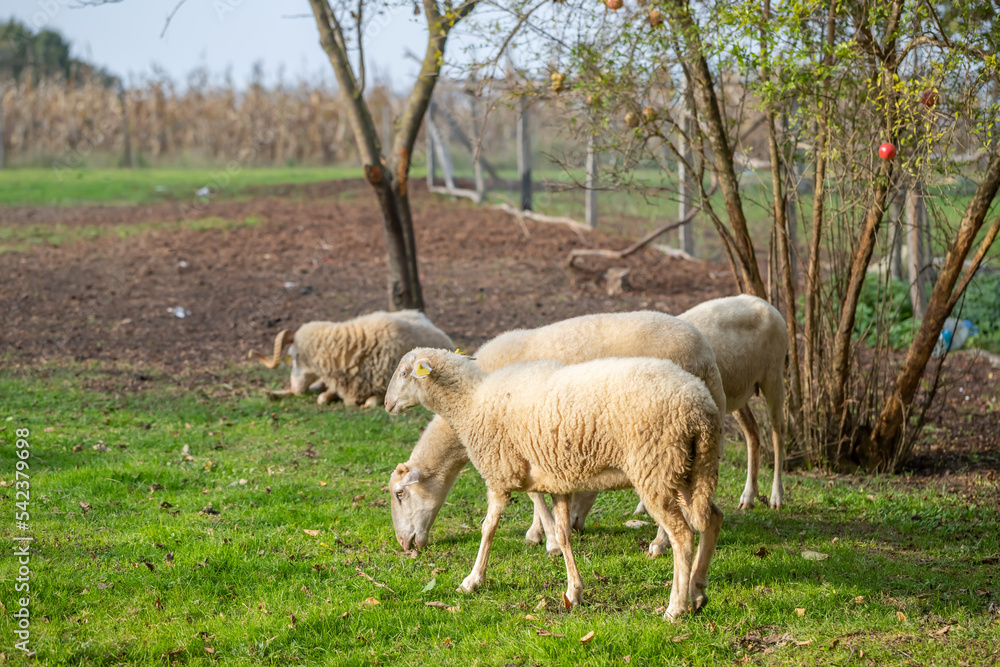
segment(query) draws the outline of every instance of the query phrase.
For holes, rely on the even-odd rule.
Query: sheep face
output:
[[[429,531],[440,507],[427,485],[420,484],[421,474],[418,468],[401,463],[392,474],[389,485],[391,514],[397,540],[403,550],[407,551],[414,547],[419,550],[423,549],[429,540]]]
[[[301,395],[306,393],[312,384],[316,382],[319,378],[319,374],[313,371],[309,365],[307,359],[297,351],[295,345],[289,347],[288,353],[291,358],[291,365],[292,367],[290,381],[292,394]]]
[[[417,405],[422,404],[422,385],[427,382],[433,370],[431,363],[426,357],[417,358],[415,351],[411,351],[402,358],[387,388],[384,403],[387,412],[396,415]]]

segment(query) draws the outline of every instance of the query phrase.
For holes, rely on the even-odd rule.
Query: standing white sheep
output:
[[[747,439],[748,467],[745,488],[739,500],[739,509],[752,509],[756,497],[759,466],[759,429],[747,403],[757,388],[764,396],[770,413],[775,456],[774,475],[770,500],[772,507],[780,507],[783,501],[781,478],[784,450],[782,441],[784,388],[783,375],[788,346],[784,319],[769,303],[756,297],[745,295],[712,300],[695,307],[678,317],[649,312],[581,316],[529,331],[514,331],[503,334],[484,345],[476,354],[480,367],[489,372],[518,361],[551,358],[567,363],[614,356],[648,356],[670,359],[706,382],[715,397],[719,396],[716,382],[721,382],[725,394],[719,402],[727,413],[735,411]],[[429,532],[459,472],[468,460],[463,447],[451,428],[436,417],[420,437],[407,462],[399,464],[389,479],[390,493],[402,500],[392,503],[392,518],[397,537],[403,549],[422,548],[429,540]],[[530,494],[535,507],[534,520],[525,539],[537,545],[545,536],[547,552],[557,552],[551,515],[542,495]],[[581,528],[597,494],[579,493],[573,498],[573,528]],[[713,350],[721,378],[713,381],[697,342],[703,336],[691,337],[692,326],[702,332]],[[660,536],[650,545],[650,555],[659,555],[667,546]]]
[[[392,373],[401,356],[411,349],[422,346],[453,347],[451,339],[418,310],[405,310],[391,313],[379,311],[342,322],[312,322],[304,324],[293,334],[286,329],[278,333],[275,340],[272,359],[251,351],[250,356],[259,359],[269,368],[277,368],[286,357],[291,357],[291,389],[268,393],[273,398],[303,394],[318,381],[326,386],[318,398],[318,404],[330,403],[338,398],[349,404],[371,407],[381,402]]]
[[[722,380],[710,344],[697,329],[677,318],[663,313],[641,311],[629,313],[597,314],[573,318],[531,330],[514,330],[500,335],[482,346],[476,354],[477,366],[489,373],[514,363],[544,359],[575,363],[608,357],[654,357],[673,361],[684,370],[703,380],[719,406],[725,406]],[[435,417],[416,444],[408,461],[398,466],[390,478],[390,492],[397,501],[391,503],[393,525],[402,549],[423,548],[427,542],[430,528],[457,476],[469,459],[459,438],[443,419]],[[542,494],[529,494],[536,508],[536,519],[525,538],[536,545],[546,536],[549,553],[559,553],[552,518]],[[668,548],[666,534],[661,531],[649,547],[651,555],[659,555]],[[578,494],[592,504],[595,494]]]
[[[571,550],[569,508],[573,492],[605,490],[633,486],[660,527],[667,531],[673,548],[674,578],[665,620],[673,620],[688,610],[689,598],[696,611],[706,604],[707,571],[716,545],[723,516],[712,502],[717,483],[721,420],[719,408],[702,381],[669,361],[647,358],[602,359],[566,367],[552,360],[517,364],[487,375],[472,359],[442,350],[419,348],[404,355],[385,395],[386,410],[394,415],[420,404],[444,418],[456,431],[488,488],[488,512],[482,528],[482,541],[474,568],[459,590],[472,593],[482,583],[498,521],[513,491],[551,493],[556,510],[556,531],[566,564],[568,584],[563,603],[568,607],[579,604],[583,585]],[[702,534],[693,570],[694,530]]]

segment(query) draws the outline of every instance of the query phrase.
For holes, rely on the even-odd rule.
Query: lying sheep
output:
[[[668,361],[649,358],[608,358],[567,366],[551,360],[511,365],[487,375],[471,358],[441,350],[420,347],[403,356],[384,396],[386,410],[394,415],[420,404],[444,418],[459,436],[488,487],[488,512],[482,528],[482,543],[473,569],[458,590],[472,593],[482,583],[498,521],[513,491],[551,493],[556,510],[556,533],[566,564],[568,584],[564,599],[566,608],[579,604],[583,587],[570,544],[569,508],[573,492],[634,487],[659,526],[667,531],[673,548],[674,576],[665,620],[674,620],[688,610],[689,598],[695,611],[705,606],[707,573],[724,516],[712,502],[717,483],[721,424],[720,410],[703,381]],[[702,533],[693,568],[694,531]]]
[[[671,360],[686,371],[703,380],[719,406],[726,406],[723,385],[711,347],[705,337],[692,326],[670,315],[648,311],[630,313],[600,314],[577,317],[532,330],[515,330],[500,335],[482,346],[476,354],[477,365],[488,373],[517,362],[551,359],[565,363],[576,363],[600,358],[648,356]],[[430,528],[457,476],[469,459],[460,439],[442,418],[435,417],[416,444],[408,461],[399,465],[390,478],[392,518],[397,538],[404,551],[412,546],[423,548],[428,541]],[[552,518],[542,494],[529,494],[536,508],[536,519],[525,538],[536,545],[546,535],[549,553],[559,553]],[[660,555],[668,547],[666,536],[662,531],[649,547],[651,555]],[[592,502],[594,495],[579,494]]]
[[[311,386],[326,385],[317,400],[320,405],[341,398],[345,403],[370,407],[381,402],[393,371],[400,357],[412,348],[422,346],[453,347],[451,339],[418,310],[405,310],[391,313],[379,311],[342,322],[311,322],[303,325],[293,334],[285,329],[276,335],[272,359],[252,351],[249,356],[259,359],[269,368],[275,369],[288,355],[291,362],[291,389],[268,393],[273,398],[305,394]]]

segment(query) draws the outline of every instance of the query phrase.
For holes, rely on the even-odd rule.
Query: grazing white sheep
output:
[[[674,579],[664,620],[673,620],[688,610],[689,598],[697,611],[708,601],[705,592],[708,569],[722,523],[722,514],[712,501],[717,483],[721,419],[719,408],[703,381],[666,360],[647,358],[603,359],[567,366],[551,360],[517,364],[486,374],[471,358],[441,350],[420,347],[403,356],[385,394],[385,409],[393,415],[420,404],[444,418],[456,431],[488,488],[488,512],[482,528],[482,541],[474,568],[459,590],[472,593],[482,583],[496,526],[513,490],[551,493],[556,510],[556,531],[566,564],[568,584],[563,603],[568,607],[579,604],[583,585],[571,550],[569,511],[572,493],[634,486],[659,526],[667,531],[673,548]],[[693,571],[694,531],[702,533]]]
[[[763,299],[749,295],[711,299],[677,316],[702,332],[712,346],[721,376],[726,398],[725,412],[734,414],[747,440],[748,462],[747,481],[739,502],[738,509],[752,509],[757,495],[760,454],[760,430],[747,401],[758,391],[765,399],[770,420],[774,458],[773,478],[770,499],[770,507],[780,508],[783,503],[782,469],[784,462],[783,428],[784,374],[789,344],[785,319],[773,306]]]
[[[401,356],[411,349],[422,346],[453,347],[451,339],[418,310],[391,312],[379,311],[342,322],[312,322],[302,325],[294,334],[287,330],[277,333],[272,358],[253,352],[249,355],[260,360],[269,368],[277,368],[287,355],[291,362],[291,389],[268,393],[273,398],[303,394],[314,384],[322,383],[326,389],[318,396],[318,403],[324,404],[341,398],[345,403],[370,407],[381,403],[392,373]]]
[[[573,318],[531,330],[516,330],[504,333],[483,345],[476,354],[477,366],[489,373],[514,363],[544,359],[573,363],[608,357],[654,357],[671,360],[686,371],[703,380],[720,407],[726,406],[722,382],[710,344],[694,327],[670,315],[648,311],[630,313],[596,314]],[[453,430],[439,417],[435,417],[420,438],[407,462],[399,465],[390,477],[392,517],[397,539],[404,550],[412,546],[423,549],[429,538],[429,530],[457,476],[468,460],[465,448]],[[552,518],[542,494],[529,494],[536,508],[535,519],[525,539],[537,545],[546,536],[549,553],[559,553]],[[659,555],[668,548],[666,534],[661,532],[649,547],[651,555]],[[579,494],[592,503],[595,495]]]

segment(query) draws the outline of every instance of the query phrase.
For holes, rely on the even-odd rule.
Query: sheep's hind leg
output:
[[[759,470],[760,448],[760,431],[749,405],[745,405],[733,414],[742,428],[747,444],[748,462],[747,477],[745,487],[739,502],[738,509],[743,510],[753,509],[758,490],[758,484],[757,479]]]
[[[477,589],[484,579],[491,547],[499,521],[505,507],[511,498],[509,493],[498,494],[488,489],[488,511],[482,526],[482,538],[480,548],[472,571],[463,581],[458,590],[459,592],[472,593]]]
[[[783,503],[783,496],[782,473],[784,462],[784,446],[783,441],[784,421],[783,410],[784,396],[783,377],[780,372],[775,374],[774,378],[768,378],[766,385],[762,388],[768,408],[771,425],[774,459],[773,480],[769,504],[773,508],[779,509]]]
[[[563,598],[564,605],[567,609],[580,604],[583,585],[572,551],[571,544],[570,507],[572,500],[572,494],[552,494],[557,537],[564,557],[567,573],[567,590]]]
[[[556,534],[556,530],[554,520],[546,502],[544,494],[538,493],[529,493],[528,495],[534,505],[533,522],[525,536],[525,541],[531,544],[540,544],[544,535],[546,539],[546,550],[548,555],[558,555],[561,551]]]
[[[723,514],[713,503],[711,507],[711,516],[708,528],[700,534],[698,549],[695,558],[690,581],[690,597],[692,606],[695,611],[702,609],[709,601],[706,592],[707,580],[707,572],[715,551],[723,520]]]
[[[668,535],[673,551],[673,581],[668,606],[663,618],[667,621],[675,621],[688,610],[688,599],[691,580],[692,559],[694,554],[694,533],[685,519],[677,503],[673,500],[644,493],[644,500],[650,500],[646,504],[647,510]]]

